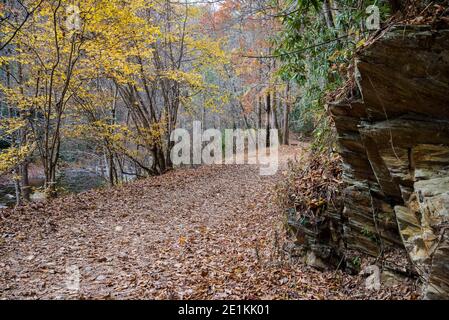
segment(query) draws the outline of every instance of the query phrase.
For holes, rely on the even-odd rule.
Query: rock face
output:
[[[356,70],[357,89],[351,97],[329,104],[329,110],[335,122],[341,154],[344,161],[344,215],[343,237],[348,248],[360,250],[375,256],[387,247],[405,247],[411,261],[419,274],[425,279],[424,297],[428,299],[449,298],[449,30],[433,31],[427,26],[397,26],[358,55]]]

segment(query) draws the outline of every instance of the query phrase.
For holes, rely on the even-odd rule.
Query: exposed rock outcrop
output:
[[[346,184],[344,192],[344,212],[343,238],[348,248],[360,250],[375,256],[380,254],[386,247],[405,247],[411,261],[425,283],[424,297],[430,299],[449,298],[449,30],[432,30],[426,26],[396,26],[359,54],[356,65],[356,75],[357,89],[353,97],[329,104],[329,110],[335,122],[343,165],[343,178]]]

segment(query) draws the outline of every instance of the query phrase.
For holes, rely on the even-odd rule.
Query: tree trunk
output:
[[[290,104],[289,97],[290,89],[290,85],[291,84],[287,83],[285,94],[284,112],[283,119],[283,144],[285,145],[289,145],[289,122]]]
[[[323,12],[327,27],[330,29],[334,29],[335,27],[330,5],[329,0],[324,0],[323,3]]]
[[[19,180],[16,169],[15,168],[12,172],[13,176],[15,190],[16,206],[20,206],[22,203],[21,193],[20,189],[20,185]]]
[[[20,205],[22,201],[20,187],[20,180],[18,176],[17,168],[13,168],[12,173],[14,182],[15,192],[16,206]],[[12,88],[11,81],[11,73],[12,71],[9,65],[10,64],[6,64],[6,86],[9,90],[10,89]],[[17,135],[17,133],[13,133],[11,136],[11,146],[15,148],[18,144],[20,147],[20,135]],[[16,116],[16,112],[11,105],[9,105],[8,110],[8,119],[12,119]]]
[[[162,171],[161,173],[164,173],[165,171],[173,169],[173,164],[171,158],[171,151],[173,148],[175,144],[175,142],[173,141],[167,141],[167,147],[166,156],[165,167]],[[171,136],[171,133],[170,134]]]
[[[272,128],[278,130],[278,137],[279,141],[282,141],[282,132],[278,129],[280,128],[279,123],[278,115],[279,107],[279,103],[280,99],[278,99],[278,93],[276,90],[276,86],[274,89],[273,95],[272,114]]]
[[[270,139],[271,121],[271,112],[272,114],[271,105],[271,94],[269,91],[266,96],[266,116],[267,114],[266,121],[266,132],[267,130],[266,143],[267,147],[270,147]]]
[[[22,199],[25,201],[29,202],[31,193],[29,182],[28,168],[29,164],[27,160],[20,166],[21,183],[21,187]]]
[[[114,158],[112,152],[108,151],[108,160],[109,164],[108,165],[108,169],[109,183],[112,188],[114,186],[116,181],[115,182],[114,175]]]
[[[46,196],[51,199],[57,197],[56,180],[56,165],[50,164],[48,165],[50,166],[46,171],[46,180],[45,182]]]
[[[275,129],[279,129],[279,125],[277,113],[278,111],[278,95],[276,89],[276,87],[273,92],[273,96],[272,111],[272,128]]]
[[[20,186],[21,184],[21,195],[23,200],[29,202],[30,200],[30,196],[31,192],[29,184],[28,167],[29,163],[29,159],[25,159],[24,163],[19,168],[21,179]],[[20,129],[20,140],[21,138],[20,145],[26,145],[28,138],[27,129]],[[20,84],[23,85],[24,81],[23,71],[22,64],[18,62],[18,75]],[[24,95],[24,90],[22,85],[20,91],[21,95]],[[24,117],[22,114],[21,116],[22,120]]]
[[[108,145],[108,141],[106,141],[106,148],[108,156],[108,160],[109,164],[108,173],[110,186],[114,186],[118,179],[114,179],[114,173],[116,174],[115,166],[114,161],[114,152],[112,148]],[[118,95],[119,94],[117,85],[115,85],[113,100],[111,108],[111,125],[115,125],[116,121],[116,111]]]

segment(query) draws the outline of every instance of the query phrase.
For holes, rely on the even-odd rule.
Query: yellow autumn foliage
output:
[[[7,149],[0,152],[0,175],[1,175],[8,172],[14,168],[17,164],[21,162],[29,155],[30,151],[30,147],[28,146],[25,146],[21,147],[11,147]]]

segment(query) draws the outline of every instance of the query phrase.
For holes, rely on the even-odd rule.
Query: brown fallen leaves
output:
[[[341,158],[336,154],[328,156],[316,154],[314,155],[307,155],[300,161],[290,163],[288,173],[286,177],[282,182],[278,184],[278,201],[281,207],[290,208],[296,213],[295,219],[302,219],[306,218],[311,221],[318,219],[328,207],[333,207],[337,211],[341,210],[340,195],[343,183],[341,177],[342,172],[341,167]]]
[[[365,292],[362,279],[337,272],[320,272],[300,264],[292,263],[281,249],[284,240],[283,216],[274,204],[273,187],[283,176],[260,177],[256,167],[244,166],[217,166],[173,171],[161,177],[152,178],[109,189],[92,191],[59,199],[45,205],[3,212],[4,217],[0,222],[0,298],[39,299],[294,299],[411,298],[411,291],[403,292],[397,291]],[[76,266],[80,275],[80,291],[68,290],[66,268]],[[302,150],[288,148],[283,151],[282,163],[293,154]]]
[[[413,0],[418,3],[410,3],[404,10],[404,17],[401,22],[405,24],[418,25],[432,25],[433,27],[438,29],[447,27],[449,24],[449,5],[442,3],[438,4],[431,2],[427,5],[423,5],[422,1]]]

